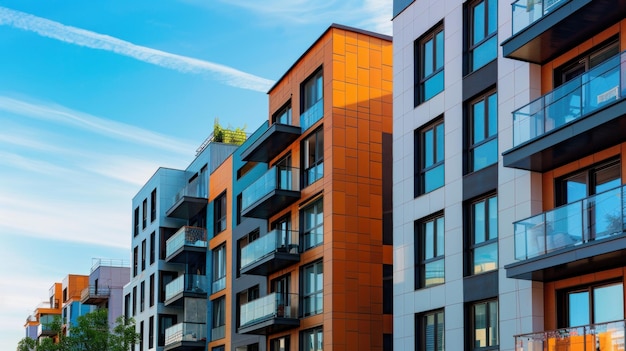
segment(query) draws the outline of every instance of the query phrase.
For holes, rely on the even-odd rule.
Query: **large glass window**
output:
[[[149,305],[150,307],[154,306],[155,298],[155,274],[151,274],[149,278]]]
[[[323,331],[322,327],[312,329],[302,332],[302,340],[303,346],[302,350],[307,351],[323,351]]]
[[[470,271],[471,274],[477,274],[489,271],[496,270],[498,266],[498,219],[497,196],[493,195],[480,199],[471,203],[469,212],[470,220],[470,238],[471,242],[470,251],[470,260],[471,264]]]
[[[143,312],[145,308],[145,281],[142,281],[140,284],[140,312]]]
[[[416,236],[415,241],[417,262],[416,266],[419,268],[414,271],[416,275],[415,280],[416,288],[422,288],[444,283],[445,279],[444,260],[444,217],[442,213],[436,215],[416,222]]]
[[[323,77],[322,70],[318,70],[314,75],[309,78],[303,83],[302,90],[302,108],[301,112],[303,113],[311,108],[319,101],[323,98]]]
[[[213,250],[213,277],[212,292],[214,293],[221,290],[225,288],[226,278],[226,248],[225,244],[220,246]]]
[[[613,283],[569,289],[559,293],[560,298],[565,300],[559,306],[566,306],[566,311],[559,311],[560,323],[560,327],[573,327],[615,321],[624,319],[624,306],[623,285],[620,281],[619,283]]]
[[[156,219],[156,215],[157,197],[157,192],[156,187],[151,193],[151,200],[150,204],[151,214],[150,219],[151,217],[151,222],[155,220]]]
[[[416,155],[420,155],[416,167],[417,172],[416,177],[416,196],[427,193],[443,186],[445,181],[444,178],[444,126],[443,117],[419,130],[416,133]]]
[[[307,250],[323,243],[323,199],[321,198],[301,210],[301,221],[303,250]]]
[[[270,351],[290,351],[290,337],[288,336],[284,336],[279,338],[273,339],[270,342]]]
[[[150,264],[152,264],[155,262],[156,256],[156,241],[155,232],[152,232],[150,235]]]
[[[138,258],[139,260],[138,251],[138,246],[135,246],[133,249],[133,277],[135,277],[137,275],[138,271]]]
[[[141,271],[144,271],[146,267],[146,256],[147,254],[146,249],[147,249],[146,245],[146,241],[145,238],[142,242],[141,251]]]
[[[147,199],[144,199],[142,203],[142,229],[145,229],[147,224]]]
[[[323,128],[321,127],[303,140],[302,149],[302,155],[303,159],[302,161],[304,173],[303,174],[303,187],[307,186],[319,179],[323,178],[324,144],[324,139]]]
[[[498,311],[498,302],[494,300],[489,301],[485,301],[473,304],[470,307],[472,326],[471,340],[472,350],[499,350],[499,344]]]
[[[216,234],[221,232],[225,230],[227,225],[227,202],[226,193],[223,194],[216,198],[214,202],[214,209],[215,231]]]
[[[475,71],[493,60],[497,57],[498,50],[497,35],[497,0],[481,0],[472,2],[469,7],[470,25],[470,43],[469,41],[470,65],[471,71]]]
[[[302,285],[303,287],[303,303],[304,307],[303,312],[304,316],[308,316],[321,313],[323,312],[323,262],[319,261],[315,263],[304,267],[302,272],[304,281]]]
[[[470,163],[470,171],[476,171],[498,162],[498,157],[497,123],[498,117],[497,109],[498,109],[496,92],[491,92],[473,101],[470,105],[470,134],[469,138],[470,142],[469,149],[470,155],[469,159]]]
[[[422,314],[416,316],[416,333],[419,337],[416,349],[420,351],[445,351],[444,318],[444,310],[440,310]]]
[[[439,93],[444,90],[444,29],[442,23],[433,29],[428,33],[416,41],[415,45],[416,51],[416,70],[418,78],[416,84],[416,93],[415,104],[416,106],[421,103],[428,100]]]
[[[177,324],[177,316],[173,315],[159,314],[158,317],[158,333],[159,331],[158,340],[158,346],[164,346],[165,342],[165,330],[172,326]]]
[[[133,235],[136,236],[138,235],[139,231],[139,207],[136,207],[134,211],[134,230]]]
[[[278,110],[272,117],[273,123],[291,125],[292,123],[292,116],[291,101],[289,101],[289,102]]]
[[[223,338],[225,335],[225,316],[226,312],[225,307],[225,297],[223,296],[213,301],[213,318],[212,316],[213,331],[212,332],[213,340]]]

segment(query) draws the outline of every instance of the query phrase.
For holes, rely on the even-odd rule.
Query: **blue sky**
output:
[[[68,274],[88,274],[93,258],[129,259],[130,255],[131,199],[159,166],[183,168],[193,159],[196,149],[209,134],[216,117],[223,126],[244,127],[251,133],[267,118],[267,90],[331,23],[339,23],[391,35],[391,0],[238,0],[170,0],[96,1],[60,0],[0,0],[0,240],[0,350],[13,350],[24,334],[23,323],[38,303],[48,299],[48,288]]]

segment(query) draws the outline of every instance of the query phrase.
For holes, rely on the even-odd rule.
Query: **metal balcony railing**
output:
[[[609,237],[623,234],[625,228],[624,217],[626,207],[624,193],[625,187],[619,187],[554,209],[514,223],[515,249],[515,260],[524,260],[543,255],[559,249]]]
[[[571,350],[589,351],[608,350],[624,350],[624,346],[625,320],[612,322],[604,323],[568,328],[519,335],[515,336],[515,351],[548,351]]]
[[[207,248],[207,231],[205,228],[189,226],[183,226],[171,237],[166,241],[166,257],[168,257],[179,249],[184,246],[193,246],[203,248],[201,247]]]
[[[299,233],[296,231],[290,231],[275,229],[253,241],[241,249],[241,267],[244,268],[258,261],[274,252],[281,251],[295,254],[299,253]]]
[[[571,0],[518,0],[512,3],[512,33],[514,35],[557,8],[559,6]]]
[[[517,146],[539,137],[568,123],[581,118],[623,97],[623,89],[626,85],[626,52],[622,52],[581,75],[565,83],[559,87],[513,112],[513,147]]]
[[[92,285],[90,285],[82,290],[81,295],[81,301],[83,301],[89,298],[108,298],[110,295],[111,291],[109,287],[104,287]]]

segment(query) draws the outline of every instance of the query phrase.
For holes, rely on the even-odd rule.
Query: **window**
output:
[[[323,178],[323,169],[324,153],[323,155],[324,141],[323,128],[321,127],[303,140],[302,149],[303,179],[303,188],[313,183],[317,180]]]
[[[237,294],[237,306],[241,306],[251,301],[258,299],[260,297],[260,293],[259,284],[249,288],[242,291]],[[240,326],[241,324],[240,314],[242,309],[240,307],[237,312],[237,318],[238,322],[237,325]]]
[[[134,230],[133,235],[136,236],[139,234],[139,209],[137,206],[134,211]]]
[[[137,275],[138,271],[138,248],[136,245],[133,250],[133,277],[135,277]]]
[[[577,242],[592,240],[623,232],[623,226],[620,214],[615,209],[621,209],[621,165],[619,160],[610,160],[559,178],[555,180],[556,198],[556,206],[570,204],[554,210],[555,217],[548,233],[548,249],[556,249]],[[587,201],[578,202],[584,199]]]
[[[301,116],[300,125],[303,132],[310,127],[323,116],[323,71],[320,69],[302,83],[301,90]]]
[[[131,294],[129,293],[130,294],[126,294],[124,300],[124,313],[125,321],[128,321],[131,315]]]
[[[137,294],[137,288],[138,287],[134,286],[132,292],[132,301],[133,299],[132,306],[132,315],[135,316],[136,316]]]
[[[470,71],[475,71],[493,60],[497,57],[498,50],[497,35],[497,0],[481,0],[473,2],[469,5],[469,17],[470,21],[469,34],[470,38],[469,43],[469,50]]]
[[[291,101],[289,101],[289,102],[279,109],[272,117],[273,124],[274,123],[292,125],[292,116]]]
[[[150,316],[149,319],[149,324],[148,328],[149,330],[148,335],[149,333],[148,342],[148,349],[152,349],[154,346],[154,316]]]
[[[226,245],[222,245],[213,250],[213,278],[212,293],[214,293],[225,288],[226,278]]]
[[[416,334],[418,336],[419,343],[417,346],[417,350],[424,351],[441,351],[445,350],[445,342],[444,313],[443,309],[418,315],[416,317]]]
[[[141,270],[144,271],[146,267],[146,241],[145,238],[142,242],[141,251]]]
[[[389,264],[383,264],[383,314],[393,314],[393,266]]]
[[[173,315],[159,314],[158,317],[158,328],[159,332],[158,339],[158,346],[162,346],[161,347],[165,345],[165,330],[171,327],[172,326],[177,324],[177,316]]]
[[[290,275],[288,274],[272,280],[271,285],[271,292],[276,294],[277,300],[284,305],[284,316],[293,318],[296,316],[292,312],[292,305],[298,302],[292,302],[292,294],[290,294]]]
[[[609,322],[624,319],[624,307],[623,286],[622,282],[613,282],[575,288],[556,292],[560,303],[556,306],[564,306],[564,309],[558,307],[559,328],[579,326]]]
[[[279,338],[273,339],[270,342],[270,351],[290,351],[290,337],[288,336],[284,336]]]
[[[155,298],[155,274],[151,274],[149,280],[149,305],[150,307],[154,306]]]
[[[144,321],[141,321],[140,323],[139,342],[139,350],[142,351],[144,350]]]
[[[277,239],[277,247],[283,247],[288,248],[291,253],[292,244],[298,240],[292,238],[291,221],[291,214],[289,213],[274,221],[271,225],[272,230],[276,231]]]
[[[439,24],[415,42],[416,72],[417,76],[415,94],[415,106],[430,99],[439,93],[444,90],[444,29],[443,24]]]
[[[444,283],[445,279],[444,260],[444,218],[443,213],[441,213],[416,222],[416,235],[415,242],[418,261],[416,262],[415,279],[416,289],[428,287],[435,285]]]
[[[155,239],[155,232],[152,232],[150,235],[150,264],[152,264],[155,262],[156,250],[155,244],[156,246]]]
[[[322,313],[323,309],[323,261],[319,261],[303,268],[303,288],[304,316],[308,316],[316,314]]]
[[[147,199],[144,199],[142,205],[142,228],[145,229],[147,224]]]
[[[443,118],[441,118],[417,131],[416,132],[416,148],[415,155],[418,155],[418,159],[416,179],[416,196],[430,192],[444,185],[444,125]]]
[[[145,281],[142,281],[140,284],[140,312],[143,312],[145,308]]]
[[[150,218],[152,223],[156,218],[156,214],[157,192],[156,187],[151,193],[151,200],[150,204],[151,214]]]
[[[480,199],[470,204],[469,214],[470,222],[469,228],[470,234],[470,274],[477,274],[498,269],[498,204],[496,195],[492,195],[488,197]]]
[[[472,328],[471,335],[471,350],[498,350],[499,344],[498,315],[498,302],[494,300],[489,301],[485,301],[473,304],[470,307]]]
[[[241,219],[242,205],[242,195],[241,193],[236,196],[236,223],[237,225],[241,224]]]
[[[323,243],[323,199],[321,198],[301,210],[301,221],[303,250],[307,250]]]
[[[470,130],[469,141],[470,139],[469,151],[470,171],[476,171],[498,162],[498,157],[497,122],[498,118],[497,109],[498,109],[496,92],[491,92],[471,102],[469,110],[470,116]]]
[[[238,249],[237,273],[237,277],[241,276],[240,275],[241,266],[242,258],[242,249],[260,237],[260,231],[258,228],[243,236],[243,237],[237,241]]]
[[[302,350],[305,351],[323,351],[323,331],[322,327],[312,329],[308,330],[302,332],[302,341],[303,345]]]
[[[293,176],[294,172],[292,166],[292,161],[291,154],[287,154],[273,165],[277,171],[277,177],[276,184],[278,189],[291,190],[296,190],[293,186]]]
[[[215,234],[220,233],[226,229],[227,221],[226,217],[227,211],[227,202],[226,193],[224,193],[215,199],[214,204]]]
[[[606,42],[596,47],[581,57],[579,57],[557,68],[554,73],[555,88],[568,82],[580,77],[584,73],[605,62],[619,53],[619,42],[617,38],[611,38]],[[602,70],[602,74],[606,73],[606,70]]]
[[[158,301],[162,303],[165,299],[166,291],[166,286],[175,279],[177,278],[178,274],[177,272],[161,271],[159,271],[160,278],[159,281],[160,286],[159,293]]]
[[[213,336],[212,340],[223,338],[225,335],[225,312],[226,314],[225,307],[225,297],[221,297],[213,301],[213,330],[212,334]]]

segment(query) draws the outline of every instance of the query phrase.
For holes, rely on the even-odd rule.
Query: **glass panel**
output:
[[[445,32],[441,31],[440,32],[436,34],[436,39],[435,37],[436,43],[435,42],[436,55],[436,69],[441,69],[444,65],[444,33]]]
[[[434,133],[432,129],[430,129],[424,132],[424,168],[428,167],[434,164],[434,156],[435,150],[433,150],[434,144]]]
[[[494,346],[499,345],[498,314],[498,305],[496,301],[491,301],[493,302],[489,302],[489,346]]]
[[[592,220],[591,227],[593,234],[593,238],[598,239],[623,232],[621,200],[621,188],[617,188],[600,194],[599,194],[591,198],[587,201],[587,205],[592,214],[591,219]]]
[[[488,8],[488,18],[487,29],[489,34],[494,33],[497,29],[497,18],[498,20],[497,11],[497,5],[498,1],[496,0],[487,0]]]
[[[473,105],[473,120],[472,118],[473,126],[473,139],[472,143],[474,144],[480,142],[486,138],[485,133],[485,101],[481,100]]]
[[[492,136],[497,134],[497,126],[498,114],[497,93],[494,93],[487,98],[488,104],[488,136]]]
[[[473,269],[472,274],[476,274],[497,269],[497,252],[498,248],[497,243],[491,244],[479,247],[474,250],[474,256]]]
[[[424,82],[424,100],[428,100],[439,93],[444,90],[444,76],[443,71],[441,71]]]
[[[429,221],[424,224],[424,259],[426,260],[430,259],[434,257],[434,221]]]
[[[479,244],[485,241],[485,231],[486,227],[485,220],[486,216],[485,215],[485,203],[481,201],[473,205],[474,221],[474,244]]]
[[[493,239],[498,237],[498,214],[497,197],[493,197],[488,199],[489,215],[489,235],[488,239]]]
[[[445,272],[444,271],[444,259],[440,259],[435,261],[431,262],[425,264],[425,280],[424,284],[426,287],[431,286],[436,284],[440,284],[444,283]]]
[[[472,171],[476,171],[486,167],[493,164],[497,163],[498,159],[498,153],[497,149],[498,143],[497,139],[494,139],[477,147],[473,150],[472,159]]]
[[[440,162],[444,160],[444,124],[442,123],[435,127],[436,137],[435,141],[436,143],[436,162]]]
[[[495,59],[497,57],[498,49],[497,37],[495,34],[494,36],[477,47],[473,50],[472,55],[472,70],[476,70],[481,67]]]
[[[576,202],[569,205],[558,208],[545,214],[547,231],[546,242],[546,246],[548,251],[560,249],[583,241],[583,227],[584,229],[583,219],[582,202]]]
[[[566,194],[566,199],[567,203],[571,203],[585,198],[588,196],[587,177],[586,173],[581,173],[573,176],[565,180]]]
[[[589,291],[583,291],[581,292],[574,292],[568,294],[568,312],[569,318],[568,322],[570,327],[575,326],[579,326],[586,325],[590,324],[589,313]]]
[[[437,239],[436,237],[437,250],[436,255],[439,256],[443,256],[444,254],[444,241],[445,237],[444,228],[444,218],[442,217],[436,219],[436,231]]]
[[[424,72],[423,77],[427,77],[431,74],[433,73],[433,40],[431,39],[424,44]]]
[[[474,306],[474,348],[481,347],[487,347],[487,317],[486,304],[478,304]]]
[[[474,36],[472,44],[476,44],[485,38],[485,2],[483,1],[476,5],[473,9],[473,32]]]
[[[599,287],[595,288],[593,292],[594,296],[593,306],[594,308],[594,323],[602,323],[611,321],[624,320],[623,309],[624,305],[623,288],[622,283],[612,285]]]
[[[425,173],[424,178],[424,189],[426,193],[441,187],[444,185],[444,167],[445,166],[441,165],[437,167],[430,170]]]
[[[599,170],[595,172],[595,189],[594,193],[600,193],[617,187],[621,184],[620,165],[619,163],[607,167]]]

